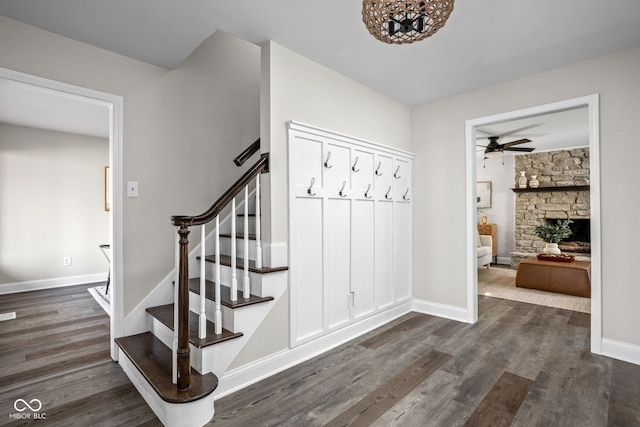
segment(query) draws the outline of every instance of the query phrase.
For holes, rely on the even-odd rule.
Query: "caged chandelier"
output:
[[[364,0],[362,11],[363,20],[369,32],[378,40],[391,44],[404,44],[422,40],[435,34],[446,22],[454,7],[454,0]]]

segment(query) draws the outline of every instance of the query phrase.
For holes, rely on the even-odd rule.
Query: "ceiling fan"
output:
[[[490,136],[486,138],[490,141],[488,145],[478,145],[478,147],[484,147],[484,158],[490,158],[495,157],[501,154],[505,151],[522,152],[531,152],[535,150],[535,148],[523,147],[514,147],[517,145],[527,143],[532,141],[526,138],[502,144],[498,143],[499,136]]]

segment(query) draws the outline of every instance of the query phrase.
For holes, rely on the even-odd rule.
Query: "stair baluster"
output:
[[[256,177],[256,185],[255,196],[256,200],[255,207],[255,223],[256,245],[256,257],[255,262],[256,268],[263,268],[262,261],[261,234],[260,221],[260,173]]]
[[[200,266],[200,300],[199,323],[199,338],[202,339],[206,338],[206,324],[207,320],[206,315],[206,284],[205,263],[201,261]],[[201,225],[201,259],[204,260],[206,256],[206,223]]]
[[[221,301],[221,291],[220,287],[221,279],[221,265],[220,242],[220,233],[219,214],[215,219],[215,261],[216,259],[215,271],[215,333],[219,335],[222,334],[222,324]]]
[[[243,219],[244,237],[244,267],[243,290],[243,298],[247,300],[250,296],[250,288],[249,265],[249,212],[248,208],[249,200],[249,189],[247,184],[244,190],[244,215]]]
[[[176,266],[174,325],[172,381],[177,387],[178,391],[184,391],[190,388],[191,383],[190,374],[189,313],[189,293],[188,242],[189,227],[193,226],[202,225],[212,220],[216,220],[216,279],[215,283],[216,317],[215,329],[217,334],[222,334],[222,326],[220,281],[220,268],[222,261],[220,254],[219,215],[223,209],[231,202],[232,218],[236,217],[236,204],[235,197],[255,178],[259,183],[259,174],[268,171],[268,153],[264,153],[258,161],[237,181],[205,212],[196,216],[175,215],[171,217],[172,224],[177,227]],[[237,301],[237,263],[236,238],[231,238],[231,254],[232,286],[230,298],[233,302]],[[236,221],[231,220],[232,236],[236,235]],[[201,290],[201,296],[206,294]],[[262,264],[260,258],[257,263]]]
[[[236,201],[235,196],[232,200],[231,225],[231,249],[230,253],[231,257],[231,276],[232,274],[231,283],[231,301],[237,301],[237,290],[238,286],[237,281],[237,273],[236,268],[237,264],[236,241]]]

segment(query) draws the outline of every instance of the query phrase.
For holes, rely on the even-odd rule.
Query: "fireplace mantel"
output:
[[[532,188],[512,188],[511,190],[516,193],[527,192],[540,192],[563,191],[590,191],[590,185],[573,185],[571,186],[555,186]]]

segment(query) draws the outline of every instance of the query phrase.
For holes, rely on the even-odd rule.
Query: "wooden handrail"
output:
[[[268,172],[269,153],[261,154],[261,158],[237,181],[206,211],[200,215],[192,216],[171,216],[173,226],[192,226],[204,224],[214,219],[233,198],[240,193],[247,184],[261,172]]]
[[[252,155],[259,151],[260,147],[260,138],[255,141],[241,153],[234,159],[234,162],[238,167],[243,165]]]
[[[179,390],[187,390],[190,386],[190,357],[189,334],[189,290],[188,243],[189,227],[204,224],[218,217],[221,211],[255,178],[262,172],[268,172],[269,154],[266,153],[237,181],[205,212],[196,216],[172,216],[171,219],[174,226],[178,227],[179,242],[177,298],[175,302],[177,310],[177,323],[176,328],[178,332],[177,341],[177,361],[176,365],[177,375],[177,386]]]

